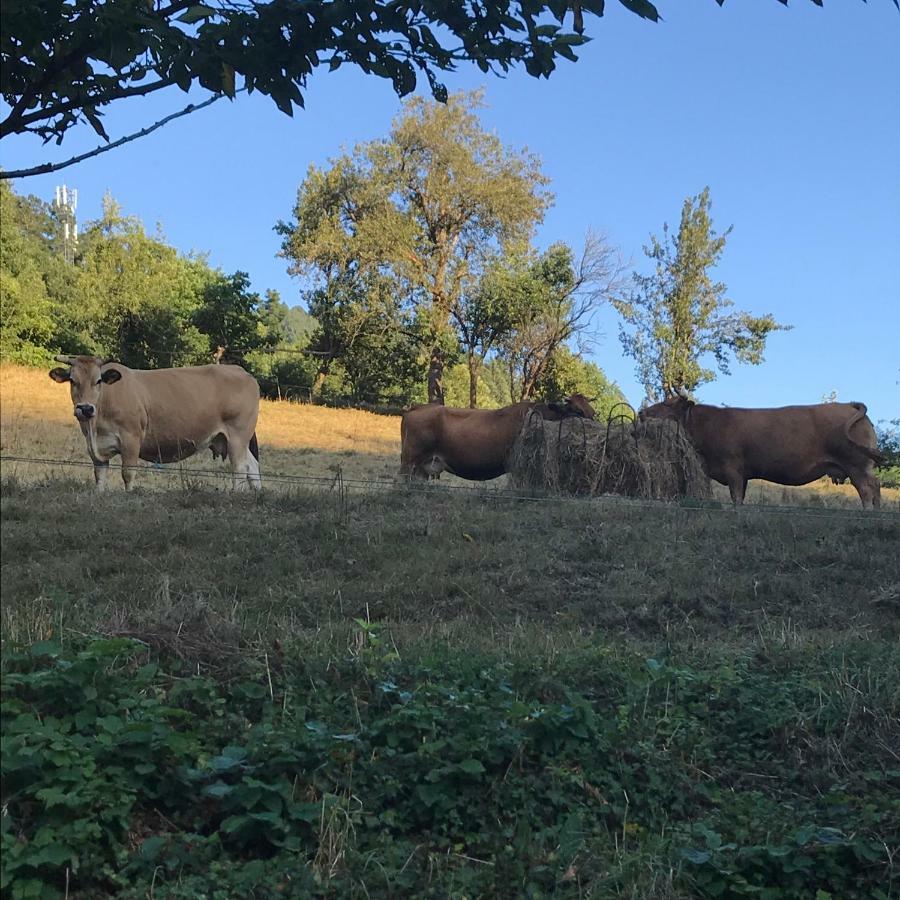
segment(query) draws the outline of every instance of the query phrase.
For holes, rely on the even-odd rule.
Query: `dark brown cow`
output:
[[[596,414],[587,399],[579,394],[574,394],[562,403],[545,404],[525,401],[495,410],[453,408],[435,404],[418,405],[403,413],[401,425],[401,474],[414,478],[438,477],[443,470],[468,480],[490,480],[506,473],[508,456],[529,412],[533,410],[548,420],[555,421],[571,417],[594,419]]]
[[[653,418],[674,419],[681,424],[703,461],[708,476],[729,488],[734,504],[742,504],[748,480],[761,479],[784,485],[804,485],[824,476],[843,481],[848,478],[857,490],[864,507],[880,505],[880,484],[873,471],[875,464],[884,460],[878,450],[875,433],[863,403],[835,403],[762,409],[724,408],[694,403],[685,396],[674,396],[640,411],[639,419]]]

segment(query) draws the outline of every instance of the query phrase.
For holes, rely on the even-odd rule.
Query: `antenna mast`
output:
[[[78,230],[76,214],[78,194],[77,189],[69,189],[66,185],[56,186],[54,199],[52,205],[56,211],[63,227],[62,253],[66,262],[74,264],[78,241]]]

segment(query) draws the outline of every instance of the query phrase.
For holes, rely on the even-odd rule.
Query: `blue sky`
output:
[[[771,337],[763,366],[738,366],[698,392],[704,402],[759,406],[817,402],[834,389],[841,400],[864,400],[874,420],[900,416],[900,16],[890,0],[831,0],[824,9],[796,0],[787,9],[774,0],[733,0],[720,9],[712,0],[660,0],[664,23],[646,23],[611,3],[604,19],[587,18],[592,40],[576,64],[565,63],[549,80],[538,82],[521,72],[498,80],[468,66],[446,79],[451,91],[485,86],[487,104],[481,119],[511,147],[526,147],[540,157],[557,199],[537,236],[541,247],[559,239],[579,247],[589,227],[606,233],[633,266],[644,267],[643,244],[667,222],[676,226],[683,200],[710,185],[716,229],[735,226],[716,274],[739,309],[772,314],[794,329]],[[51,199],[55,185],[65,183],[79,190],[79,221],[96,217],[105,190],[152,228],[159,221],[168,240],[183,250],[208,251],[213,265],[249,271],[255,289],[277,288],[288,303],[298,303],[299,285],[286,274],[273,224],[291,213],[296,190],[310,164],[322,165],[343,148],[384,135],[401,104],[389,84],[346,68],[314,75],[308,86],[305,110],[288,119],[260,95],[222,102],[169,125],[153,135],[59,173],[19,181],[15,189]],[[597,316],[593,357],[635,403],[642,397],[631,360],[622,355],[615,313],[607,308]],[[67,157],[96,145],[96,137],[84,130],[57,149],[25,136],[3,140],[0,161],[7,170]],[[113,138],[153,122],[186,101],[178,92],[110,110],[105,126]]]

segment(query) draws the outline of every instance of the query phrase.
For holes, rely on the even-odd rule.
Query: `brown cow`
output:
[[[436,404],[419,405],[403,413],[401,424],[401,474],[414,478],[438,477],[443,470],[465,479],[482,481],[498,477],[506,473],[508,456],[529,412],[533,410],[547,420],[555,421],[571,417],[594,419],[595,413],[588,400],[580,394],[574,394],[562,403],[539,403],[525,401],[495,410],[451,408]]]
[[[764,409],[724,408],[694,403],[684,395],[670,397],[641,411],[638,419],[654,418],[673,419],[681,424],[702,459],[708,476],[728,487],[734,504],[743,504],[748,479],[761,479],[784,485],[804,485],[826,475],[841,480],[849,478],[859,494],[863,506],[880,506],[880,485],[873,472],[874,464],[882,461],[873,427],[866,415],[867,409],[863,403],[832,403]]]
[[[105,489],[110,457],[119,454],[122,459],[122,476],[126,490],[130,490],[139,459],[161,463],[177,462],[209,447],[215,456],[228,457],[236,487],[261,487],[255,431],[259,405],[259,386],[253,377],[240,367],[219,365],[151,370],[136,370],[90,356],[58,356],[68,367],[50,370],[50,378],[59,383],[69,383],[74,410],[92,459],[98,489]]]

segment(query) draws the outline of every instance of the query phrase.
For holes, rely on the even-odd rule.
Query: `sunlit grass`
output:
[[[400,449],[400,417],[350,409],[339,409],[282,401],[265,401],[261,402],[258,430],[263,476],[278,474],[333,479],[339,474],[346,480],[393,480],[398,473]],[[4,455],[87,462],[83,437],[74,419],[68,389],[51,381],[44,370],[5,364],[0,367],[0,449]],[[851,484],[835,485],[825,478],[808,487],[792,488],[751,481],[747,494],[748,503],[827,506],[858,506],[858,497]],[[213,463],[209,455],[200,453],[177,468],[184,478],[197,469],[222,471],[222,485],[227,483],[227,469],[220,463]],[[4,473],[28,480],[42,480],[48,476],[48,467],[24,463],[6,463]],[[882,500],[887,509],[900,509],[900,489],[882,489]],[[77,476],[91,481],[89,470],[73,469]],[[442,481],[463,485],[469,484],[444,474]],[[727,501],[727,489],[716,486],[718,498]],[[490,483],[490,487],[503,488],[505,478]]]

